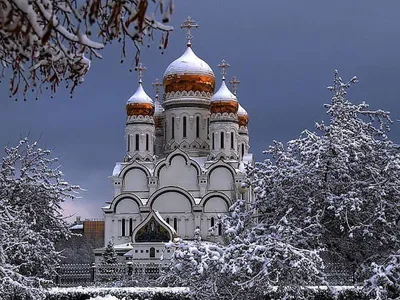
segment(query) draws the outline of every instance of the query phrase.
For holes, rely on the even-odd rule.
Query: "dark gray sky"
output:
[[[217,88],[220,84],[219,70],[216,66],[224,57],[231,65],[227,78],[237,75],[241,83],[238,89],[238,98],[250,115],[250,132],[251,150],[259,161],[263,159],[262,152],[274,139],[284,141],[298,137],[303,128],[314,129],[314,123],[326,117],[323,104],[330,101],[330,95],[326,88],[332,80],[335,67],[346,80],[357,74],[360,82],[351,89],[348,96],[355,102],[366,101],[373,108],[380,108],[391,111],[393,120],[400,119],[400,17],[400,1],[352,0],[323,1],[319,0],[298,1],[294,0],[256,1],[230,0],[175,0],[175,11],[172,22],[176,29],[172,34],[167,51],[162,55],[158,49],[158,40],[142,52],[142,61],[148,67],[144,77],[144,85],[148,94],[155,98],[150,84],[157,77],[161,80],[164,71],[171,62],[182,54],[185,48],[185,33],[178,28],[181,22],[189,15],[199,23],[200,29],[194,31],[193,48],[196,54],[207,62],[217,75]],[[54,99],[44,94],[38,102],[33,100],[15,102],[8,98],[8,86],[5,82],[0,85],[0,147],[16,143],[20,137],[30,134],[32,140],[41,136],[41,146],[51,148],[59,159],[67,178],[71,183],[78,184],[88,191],[80,193],[82,198],[67,205],[65,211],[86,217],[102,217],[101,206],[112,198],[112,186],[109,177],[116,161],[122,161],[124,154],[125,102],[137,89],[137,74],[128,72],[133,56],[124,64],[120,64],[120,49],[116,43],[101,52],[105,59],[93,61],[91,69],[84,82],[76,91],[72,100],[67,92],[61,88]],[[393,126],[389,137],[396,142],[400,142],[400,125],[397,121]]]

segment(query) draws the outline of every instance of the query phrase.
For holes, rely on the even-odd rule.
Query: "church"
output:
[[[137,91],[126,102],[127,117],[125,130],[126,154],[122,162],[117,162],[111,176],[114,192],[113,199],[103,207],[105,226],[105,244],[112,240],[121,261],[128,259],[135,263],[152,263],[159,264],[171,257],[173,250],[165,250],[164,243],[179,238],[186,240],[193,239],[195,229],[199,229],[203,240],[211,242],[223,242],[222,231],[218,216],[227,213],[235,200],[239,198],[251,201],[253,193],[251,189],[244,184],[246,166],[254,164],[253,156],[249,151],[248,114],[239,101],[236,94],[238,81],[235,76],[231,81],[233,92],[228,89],[225,76],[229,64],[224,60],[218,65],[222,74],[219,89],[215,92],[216,77],[212,68],[195,54],[192,45],[191,29],[199,27],[189,16],[180,27],[187,30],[187,44],[184,53],[167,67],[164,73],[162,84],[157,81],[153,84],[156,90],[154,101],[145,93],[143,78],[145,67],[140,63],[137,69],[139,76]],[[102,248],[95,250],[97,263],[101,258]],[[160,86],[163,90],[160,98]]]

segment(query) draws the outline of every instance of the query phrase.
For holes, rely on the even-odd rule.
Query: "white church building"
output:
[[[245,166],[253,164],[253,156],[249,152],[248,116],[245,110],[239,103],[236,93],[236,85],[239,81],[235,77],[232,81],[233,93],[229,90],[225,81],[226,70],[229,66],[224,60],[218,65],[222,70],[222,78],[219,89],[215,92],[216,76],[209,65],[195,54],[192,47],[190,29],[199,26],[189,17],[180,27],[188,29],[187,46],[183,54],[166,68],[162,83],[152,83],[156,90],[154,103],[145,91],[142,76],[145,68],[140,64],[138,68],[139,76],[138,88],[126,103],[127,120],[125,130],[126,154],[122,162],[117,162],[111,176],[115,197],[103,208],[105,223],[105,244],[112,240],[121,260],[130,259],[134,262],[143,263],[161,263],[160,259],[161,255],[168,259],[172,250],[164,251],[164,243],[179,237],[185,240],[193,239],[195,229],[199,227],[203,241],[223,242],[222,229],[218,222],[218,216],[227,213],[232,203],[239,198],[251,200],[252,192],[250,188],[244,188]],[[101,259],[103,248],[95,250],[97,262]],[[162,104],[159,98],[159,88],[162,84]]]

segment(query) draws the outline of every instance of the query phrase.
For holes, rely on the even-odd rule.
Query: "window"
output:
[[[199,138],[200,132],[200,118],[198,115],[196,118],[196,138]]]
[[[219,236],[222,235],[222,227],[220,222],[218,225],[218,234]]]
[[[185,115],[183,118],[183,138],[186,138],[187,136],[187,118]]]
[[[224,149],[224,132],[221,132],[220,135],[220,148],[223,149]]]
[[[121,222],[121,236],[125,236],[125,230],[126,228],[125,219],[122,219]]]
[[[149,134],[146,134],[146,151],[149,151]]]
[[[130,150],[131,136],[132,135],[128,135],[127,148],[128,153]]]
[[[212,133],[212,147],[213,151],[215,148],[215,135],[216,134]]]
[[[244,143],[242,143],[241,146],[241,155],[243,159],[244,153]]]
[[[150,258],[154,258],[155,256],[155,249],[156,248],[152,247],[150,249]]]
[[[207,139],[209,139],[209,117],[207,120]]]
[[[169,225],[170,221],[170,218],[166,218],[166,221]]]
[[[131,235],[133,230],[133,221],[131,217],[129,220],[129,235]]]
[[[177,231],[178,223],[178,222],[177,218],[174,218],[174,222],[173,226],[175,230],[176,231]]]
[[[139,134],[136,134],[135,137],[135,150],[138,151],[139,151]]]
[[[215,225],[215,221],[214,217],[211,217],[211,227],[214,227]]]
[[[171,138],[174,139],[174,132],[175,128],[174,130],[175,124],[175,119],[173,116],[171,119]]]
[[[234,149],[234,132],[231,132],[231,149]]]

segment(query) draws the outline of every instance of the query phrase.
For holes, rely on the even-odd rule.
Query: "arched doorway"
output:
[[[152,247],[150,249],[150,258],[155,258],[155,249],[156,248]]]

